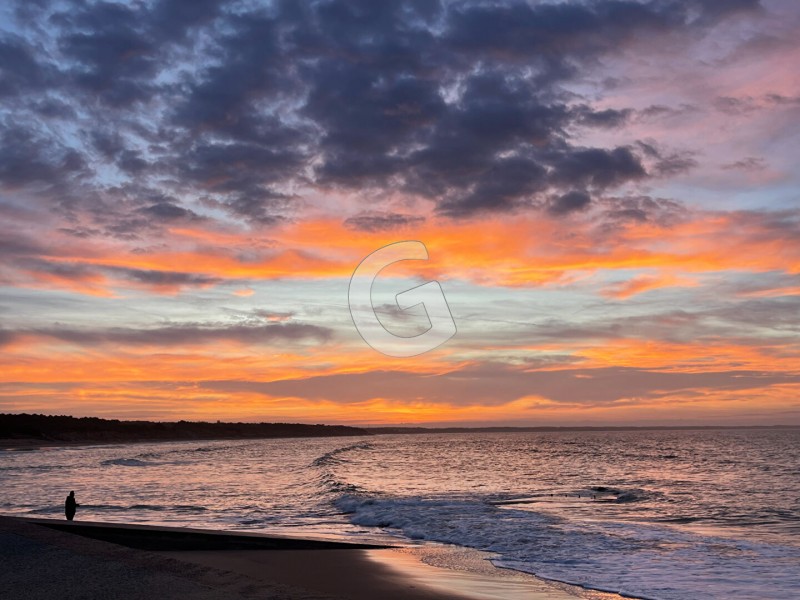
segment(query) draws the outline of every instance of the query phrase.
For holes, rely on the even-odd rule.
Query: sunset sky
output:
[[[800,5],[794,0],[407,1],[141,1],[122,3],[28,0],[2,3],[0,18],[0,411],[118,418],[293,421],[361,424],[582,425],[613,424],[800,424]],[[441,283],[459,332],[442,347],[411,359],[390,358],[370,348],[357,334],[348,307],[348,282],[357,264],[375,249],[404,239],[424,242],[431,258],[388,267],[376,283],[373,300],[387,329],[405,336],[425,331],[427,320],[422,310],[399,311],[393,295],[432,279]]]

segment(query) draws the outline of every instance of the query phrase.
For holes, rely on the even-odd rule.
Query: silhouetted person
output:
[[[70,491],[70,492],[66,499],[65,504],[65,513],[67,520],[72,521],[75,515],[77,507],[80,506],[76,502],[74,494],[74,491]]]

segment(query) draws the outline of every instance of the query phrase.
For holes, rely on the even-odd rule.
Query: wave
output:
[[[90,512],[110,513],[119,512],[144,511],[171,513],[197,513],[206,512],[210,509],[202,506],[192,505],[153,505],[145,504],[123,505],[93,504],[80,503],[81,513],[85,515]],[[29,514],[55,514],[63,512],[63,505],[53,505],[44,507],[31,508],[26,512]],[[22,506],[15,506],[12,508],[27,508]],[[2,507],[12,507],[8,503]]]
[[[57,470],[62,468],[61,465],[29,465],[31,466],[23,465],[13,465],[11,466],[0,466],[0,472],[9,471],[17,471],[24,472],[35,471],[39,471],[43,472]]]
[[[117,459],[111,459],[102,461],[101,465],[112,466],[122,466],[137,467],[156,466],[161,463],[154,463],[131,458],[119,458]]]
[[[64,507],[59,505],[60,506],[56,506],[40,507],[31,509],[27,511],[27,514],[32,514],[36,515],[41,514],[56,514],[63,513]]]
[[[638,488],[626,490],[603,486],[596,486],[589,488],[588,493],[593,499],[617,503],[629,503],[655,499],[664,495],[659,492],[654,492]]]
[[[385,498],[343,495],[333,503],[356,525],[381,528],[415,540],[428,540],[466,546],[498,554],[496,565],[531,573],[541,577],[594,589],[659,600],[680,600],[697,596],[698,590],[703,590],[704,598],[762,600],[766,581],[775,597],[792,597],[800,587],[800,549],[776,544],[756,543],[684,532],[668,526],[614,521],[572,521],[528,510],[497,506],[478,498]]]
[[[631,489],[625,490],[603,486],[595,486],[565,493],[561,492],[551,493],[539,493],[524,497],[505,498],[489,500],[491,504],[498,506],[506,506],[553,503],[575,500],[581,500],[602,503],[624,504],[657,499],[663,497],[662,493],[649,491],[641,489]]]
[[[148,452],[138,455],[139,458],[150,459],[156,459],[175,454],[191,456],[198,453],[203,454],[221,453],[228,452],[232,450],[240,450],[247,447],[258,445],[251,440],[242,440],[241,442],[232,444],[228,443],[212,443],[207,445],[190,448],[184,447],[173,448],[166,450],[154,452]]]
[[[343,462],[342,455],[357,450],[369,450],[373,449],[373,445],[368,442],[361,442],[332,450],[313,460],[310,466],[317,467],[323,467]]]
[[[171,448],[165,450],[145,452],[129,457],[114,458],[102,461],[101,465],[108,466],[145,467],[175,465],[188,465],[199,460],[194,457],[198,454],[204,455],[202,460],[208,460],[204,456],[214,453],[221,453],[228,452],[234,449],[239,450],[244,447],[254,445],[252,441],[246,439],[247,443],[233,444],[223,444],[217,443],[204,446]],[[181,460],[175,460],[176,456]]]
[[[101,462],[102,465],[107,466],[141,467],[152,467],[172,465],[182,465],[189,464],[185,461],[148,461],[135,458],[117,458],[115,459],[109,459]]]
[[[123,510],[143,510],[159,512],[176,512],[183,513],[187,512],[196,513],[209,511],[206,507],[193,505],[174,505],[166,506],[156,505],[138,504],[127,507],[118,507]]]
[[[338,478],[334,472],[334,467],[347,461],[342,456],[348,453],[360,450],[371,450],[375,447],[370,442],[359,442],[361,443],[352,444],[332,450],[318,457],[311,462],[310,466],[320,472],[316,479],[319,485],[324,489],[327,494],[332,494],[335,496],[346,494],[358,494],[366,491],[356,485],[348,483]]]

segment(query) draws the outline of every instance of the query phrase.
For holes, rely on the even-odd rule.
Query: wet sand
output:
[[[176,528],[56,522],[52,520],[0,517],[0,598],[40,600],[56,598],[114,599],[131,600],[158,598],[213,600],[248,598],[270,598],[292,600],[347,598],[354,600],[441,600],[494,599],[565,600],[586,595],[575,588],[553,585],[530,576],[493,568],[480,554],[466,549],[350,546],[335,542],[250,534],[242,535]],[[185,550],[188,534],[208,539],[205,550]],[[147,545],[147,550],[135,549],[110,542],[124,529],[124,541]],[[266,544],[267,549],[236,549],[239,543]],[[477,561],[478,568],[459,569],[471,561]],[[94,538],[105,535],[105,540],[83,537],[88,531]]]
[[[323,595],[354,600],[467,600],[575,600],[576,594],[529,576],[495,569],[493,573],[474,573],[428,565],[412,550],[398,548],[378,550],[241,551],[164,552],[163,556],[211,568],[222,569],[256,581],[277,582]]]

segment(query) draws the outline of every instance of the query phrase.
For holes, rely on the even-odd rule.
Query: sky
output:
[[[795,0],[340,1],[176,0],[113,2],[25,0],[0,7],[0,412],[31,412],[126,419],[279,421],[356,424],[505,425],[800,425],[800,44],[800,7]],[[379,273],[370,299],[381,322],[394,336],[416,336],[431,327],[423,306],[400,310],[395,295],[431,280],[440,284],[458,333],[439,347],[407,359],[383,355],[359,337],[347,302],[350,279],[362,259],[390,243],[422,241],[430,258],[398,262]]]

